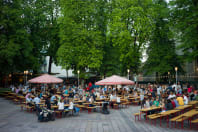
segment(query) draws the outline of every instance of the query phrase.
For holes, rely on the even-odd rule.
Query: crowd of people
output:
[[[17,94],[25,95],[27,105],[31,105],[34,103],[38,108],[41,100],[45,100],[45,103],[48,109],[51,109],[51,105],[58,105],[58,110],[71,109],[75,109],[74,100],[82,100],[82,102],[89,102],[90,106],[94,106],[94,103],[98,97],[100,99],[109,98],[110,106],[113,107],[112,100],[115,100],[118,105],[120,104],[120,94],[127,100],[131,94],[136,100],[140,99],[141,108],[148,108],[152,106],[162,106],[162,111],[170,110],[182,105],[186,105],[190,101],[194,100],[198,100],[198,94],[196,89],[191,85],[180,86],[180,83],[171,85],[147,84],[137,84],[133,86],[110,86],[92,87],[91,82],[84,88],[79,88],[74,85],[55,85],[49,86],[51,85],[41,86],[43,85],[38,86],[34,86],[31,88],[27,86],[20,85],[16,87],[12,85],[11,90]],[[69,106],[65,108],[64,104],[69,104]]]

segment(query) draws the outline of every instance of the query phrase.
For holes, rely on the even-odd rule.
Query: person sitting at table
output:
[[[150,105],[149,98],[147,98],[144,104],[144,108],[150,108]]]
[[[150,105],[151,106],[152,106],[154,101],[154,98],[153,98],[149,101]]]
[[[70,98],[69,107],[68,109],[70,110],[73,110],[74,108],[73,100],[71,99]]]
[[[116,102],[118,105],[119,107],[121,100],[120,102],[120,97],[118,95],[116,98]]]
[[[40,100],[39,95],[35,95],[37,96],[33,99],[33,101],[37,106],[40,102]]]
[[[156,99],[154,99],[153,104],[154,106],[158,107],[159,105],[159,101]]]
[[[64,104],[69,104],[69,100],[68,97],[65,97],[64,100]]]
[[[176,97],[175,93],[174,95],[172,91],[171,90],[169,97],[168,95],[168,99],[170,99]]]
[[[174,98],[169,99],[171,100],[171,103],[173,107],[173,109],[176,108],[176,105],[174,101]]]
[[[165,106],[166,110],[172,110],[173,108],[172,104],[170,99],[169,98],[166,102]]]
[[[27,105],[32,106],[32,99],[30,94],[26,99],[26,101]]]
[[[62,99],[61,98],[60,102],[58,102],[57,106],[58,104],[58,110],[64,110],[64,103]]]
[[[50,100],[52,104],[55,104],[56,97],[57,96],[53,95]]]
[[[188,99],[186,95],[185,94],[183,95],[184,105],[187,105],[188,103]]]
[[[177,99],[175,100],[177,100],[179,105],[182,106],[184,105],[184,102],[181,94],[178,98],[177,96]]]
[[[92,95],[89,99],[89,102],[92,103],[88,105],[91,107],[96,106],[94,104],[94,100]]]
[[[178,107],[179,105],[177,99],[176,101],[176,97],[174,97],[173,100],[175,103],[175,107]]]

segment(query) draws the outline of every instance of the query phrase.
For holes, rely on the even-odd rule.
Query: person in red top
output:
[[[173,110],[176,106],[176,105],[172,97],[171,99],[171,103],[173,107]]]

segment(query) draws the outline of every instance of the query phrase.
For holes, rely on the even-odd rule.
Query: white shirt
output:
[[[72,111],[73,107],[73,102],[70,102],[69,110],[70,108]]]
[[[161,87],[158,87],[157,90],[157,94],[160,95]]]
[[[114,100],[113,99],[113,95],[111,93],[110,97],[110,101]]]
[[[188,99],[185,95],[184,97],[184,105],[187,105],[188,103]]]
[[[63,110],[64,108],[64,102],[60,103],[62,102],[58,102],[58,110]]]
[[[117,97],[117,103],[120,103],[120,97]]]
[[[170,95],[169,94],[168,99],[174,98],[172,97],[177,97],[174,95]]]
[[[37,104],[40,103],[40,98],[36,97],[35,97],[33,101],[34,102]]]

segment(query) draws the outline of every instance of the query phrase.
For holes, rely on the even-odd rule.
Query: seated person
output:
[[[70,99],[69,106],[68,110],[69,108],[69,110],[73,110],[74,107],[72,99]]]
[[[152,106],[154,101],[154,98],[153,98],[149,101],[150,105],[151,106]]]
[[[50,100],[52,102],[50,103],[55,103],[56,97],[57,96],[53,95]]]
[[[154,99],[153,104],[154,106],[158,107],[159,105],[159,101],[156,99]]]
[[[147,98],[144,105],[144,108],[150,108],[150,102],[148,98]]]
[[[58,110],[64,110],[64,103],[62,99],[61,98],[60,102],[58,102],[57,106],[58,104]]]
[[[177,100],[179,105],[182,106],[184,105],[184,102],[181,94],[178,98],[177,96],[177,99],[175,100]]]
[[[183,95],[184,105],[187,105],[188,103],[188,99],[186,95],[185,94]]]
[[[116,102],[119,106],[120,102],[120,97],[117,96],[116,101]]]
[[[170,99],[173,107],[173,110],[176,106],[174,99],[175,98],[172,98]]]
[[[176,97],[173,98],[173,99],[175,103],[175,107],[178,107],[179,105],[177,99],[176,101]]]
[[[89,102],[92,103],[88,106],[92,107],[96,105],[94,105],[94,100],[92,95],[89,99]]]
[[[175,93],[174,95],[172,91],[171,90],[169,97],[168,95],[168,99],[170,99],[176,97]]]
[[[173,108],[171,101],[171,100],[168,99],[165,105],[166,110],[172,110]]]
[[[32,99],[30,94],[26,99],[26,103],[30,106],[32,106]]]
[[[33,101],[36,105],[41,102],[40,101],[39,95],[35,95],[37,96],[33,99]]]

